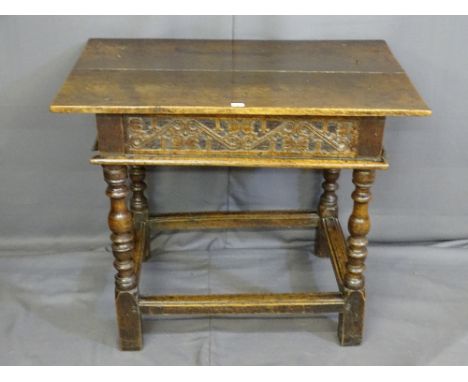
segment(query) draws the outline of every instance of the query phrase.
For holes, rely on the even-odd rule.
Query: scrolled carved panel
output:
[[[124,120],[126,135],[126,149],[127,153],[156,154],[224,156],[277,157],[328,157],[353,158],[357,156],[357,149],[359,120],[355,119],[325,118],[278,118],[254,117],[244,118],[222,117],[177,117],[155,116],[126,116]]]

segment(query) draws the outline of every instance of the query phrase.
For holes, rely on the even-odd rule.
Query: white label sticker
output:
[[[241,102],[231,102],[231,107],[245,107],[245,103]]]

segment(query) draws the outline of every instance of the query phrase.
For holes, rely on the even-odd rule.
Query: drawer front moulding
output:
[[[150,116],[125,116],[124,121],[126,133],[126,143],[125,148],[127,153],[154,154],[226,156],[226,155],[272,157],[329,157],[354,158],[359,154],[357,149],[359,120],[355,119],[325,118],[260,118],[184,117]]]

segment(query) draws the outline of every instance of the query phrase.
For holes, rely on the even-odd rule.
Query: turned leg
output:
[[[338,199],[336,193],[338,186],[337,180],[338,180],[340,173],[340,169],[327,169],[323,171],[324,181],[322,184],[323,191],[320,199],[318,211],[320,218],[333,216],[334,217],[338,217]],[[327,252],[324,248],[325,243],[324,242],[322,232],[322,225],[320,224],[317,231],[316,244],[316,249],[315,254],[320,257],[326,257]]]
[[[130,166],[129,169],[131,184],[132,195],[130,204],[133,215],[135,229],[138,229],[141,223],[148,221],[148,201],[145,195],[146,186],[145,179],[146,172],[144,166]],[[148,244],[145,248],[144,259],[147,260],[150,256],[150,248]],[[146,242],[148,242],[149,228],[146,224],[145,229],[147,238]]]
[[[367,254],[367,235],[370,229],[370,221],[368,211],[368,204],[371,198],[370,188],[374,180],[375,175],[374,171],[368,170],[353,170],[353,182],[355,186],[355,190],[352,194],[352,198],[354,202],[352,213],[349,219],[348,226],[350,236],[347,241],[348,253],[344,283],[345,307],[339,318],[338,334],[341,345],[357,345],[361,343],[363,330],[363,326],[365,303],[365,284],[364,279],[365,261]]]
[[[126,166],[109,166],[105,165],[103,168],[105,181],[108,185],[106,193],[110,199],[111,205],[108,221],[109,227],[111,231],[112,249],[115,260],[113,265],[117,271],[115,278],[115,298],[117,319],[120,337],[120,345],[122,350],[137,350],[141,349],[142,343],[141,320],[140,312],[138,304],[138,289],[135,272],[135,265],[133,260],[134,240],[132,214],[128,209],[126,199],[128,194],[127,179],[127,170]]]

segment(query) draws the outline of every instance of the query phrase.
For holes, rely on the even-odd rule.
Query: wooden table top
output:
[[[50,108],[54,112],[80,113],[146,114],[292,115],[353,116],[423,116],[432,113],[421,98],[384,41],[260,41],[198,40],[118,39],[91,39]]]

